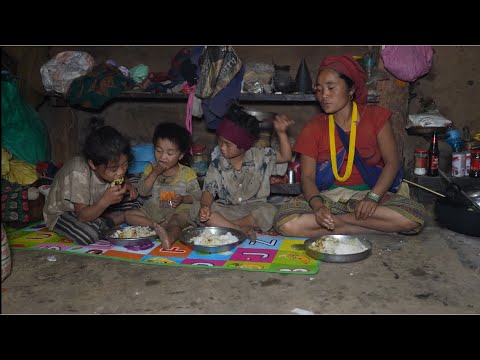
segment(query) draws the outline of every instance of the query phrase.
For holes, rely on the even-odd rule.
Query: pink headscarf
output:
[[[254,145],[257,139],[246,130],[238,125],[230,119],[225,116],[220,123],[216,131],[217,135],[223,137],[234,144],[239,148],[243,149],[248,150]]]
[[[367,104],[367,94],[368,94],[366,85],[367,75],[366,73],[359,63],[349,54],[334,56],[328,56],[320,63],[319,72],[324,69],[332,69],[350,78],[354,83],[355,90],[354,95],[354,100],[358,103],[363,104]]]

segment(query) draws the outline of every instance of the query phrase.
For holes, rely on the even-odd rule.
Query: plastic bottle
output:
[[[192,162],[192,168],[194,169],[198,176],[205,176],[206,173],[208,168],[209,162],[208,156],[205,152],[207,147],[203,144],[194,144],[192,147],[192,153],[193,157]]]
[[[438,140],[436,132],[434,130],[433,134],[432,139],[428,153],[429,155],[427,172],[426,176],[437,176],[439,175],[438,166],[439,162],[439,158],[440,152],[439,154]]]

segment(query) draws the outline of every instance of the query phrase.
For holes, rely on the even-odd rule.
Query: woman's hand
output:
[[[373,215],[375,211],[379,204],[376,202],[372,200],[366,199],[362,199],[357,205],[355,209],[355,216],[357,220],[363,219],[364,220]]]
[[[130,183],[127,183],[125,184],[126,192],[130,193],[129,194],[129,201],[134,200],[138,197],[138,193],[136,188]]]
[[[329,209],[323,205],[314,210],[315,219],[318,225],[329,230],[334,230],[334,224],[333,217]]]
[[[171,201],[171,204],[173,208],[175,208],[181,204],[183,203],[183,195],[177,194],[176,193]]]
[[[199,211],[199,218],[200,222],[205,222],[209,220],[211,213],[211,207],[209,206],[202,206]]]

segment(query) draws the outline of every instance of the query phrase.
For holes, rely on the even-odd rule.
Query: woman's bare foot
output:
[[[154,224],[154,229],[160,240],[163,248],[166,249],[170,249],[174,241],[168,233],[165,228],[158,224]]]

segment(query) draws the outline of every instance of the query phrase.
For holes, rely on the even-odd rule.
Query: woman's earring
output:
[[[349,98],[351,100],[353,100],[353,93],[350,93]]]

